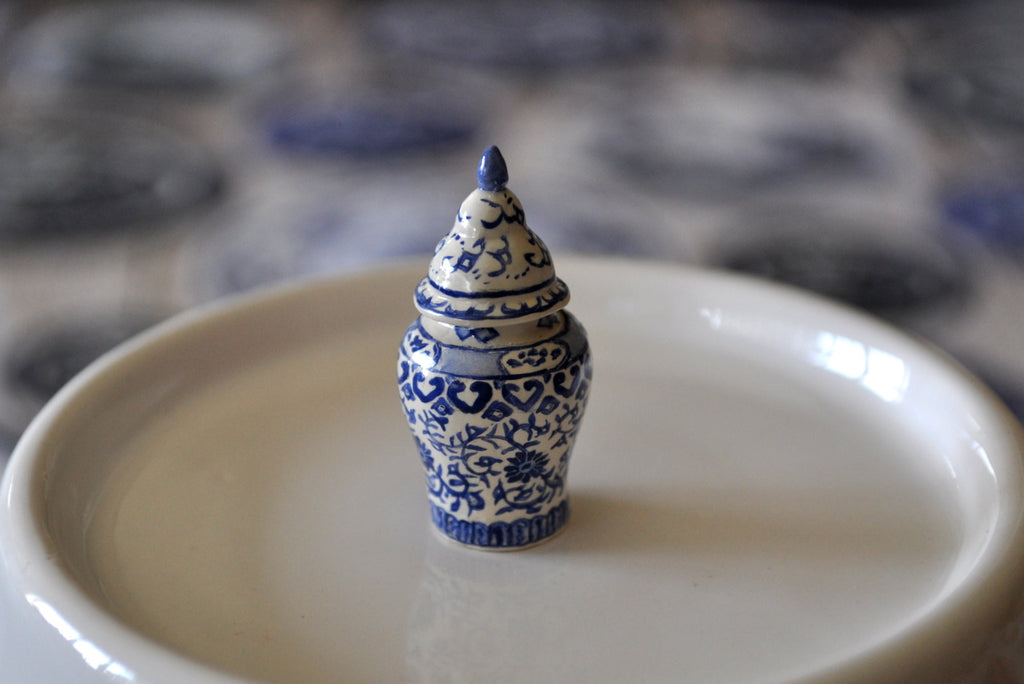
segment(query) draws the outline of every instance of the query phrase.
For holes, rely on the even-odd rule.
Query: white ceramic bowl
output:
[[[398,404],[393,360],[403,330],[415,314],[410,297],[424,265],[299,284],[187,313],[117,349],[76,378],[39,415],[15,450],[2,484],[0,655],[4,682],[454,681],[1024,681],[1020,622],[1024,592],[1024,440],[1020,427],[983,387],[947,359],[882,323],[795,291],[731,275],[650,264],[567,259],[557,265],[574,293],[570,308],[588,329],[595,356],[595,388],[568,475],[574,516],[563,534],[538,549],[495,556],[448,545],[431,533],[419,465]]]

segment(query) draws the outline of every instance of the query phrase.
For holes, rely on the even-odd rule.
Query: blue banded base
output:
[[[487,523],[462,520],[435,505],[431,504],[431,518],[438,531],[446,537],[463,545],[492,549],[518,549],[536,544],[549,538],[561,530],[568,521],[569,514],[568,501],[564,500],[545,513],[537,516],[520,518],[509,522],[501,522]]]

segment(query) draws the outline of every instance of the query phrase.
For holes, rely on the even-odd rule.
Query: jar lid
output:
[[[506,186],[508,175],[506,164],[498,148],[492,145],[483,153],[478,172],[478,187],[463,201],[452,229],[437,245],[426,276],[415,291],[415,303],[420,312],[429,317],[467,327],[526,321],[550,314],[565,306],[569,299],[569,288],[556,275],[549,251],[540,238],[527,226],[523,209],[518,199]]]

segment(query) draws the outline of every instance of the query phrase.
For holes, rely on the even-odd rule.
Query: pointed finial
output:
[[[479,189],[487,191],[497,191],[502,189],[506,186],[508,179],[508,173],[505,161],[498,147],[493,145],[485,150],[481,159],[477,175]]]

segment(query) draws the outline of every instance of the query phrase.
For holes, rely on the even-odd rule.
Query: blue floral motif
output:
[[[570,343],[552,340],[561,352],[559,364],[522,375],[494,363],[492,376],[473,377],[417,366],[414,347],[427,333],[415,323],[406,335],[399,357],[400,396],[426,472],[427,487],[435,524],[443,532],[468,544],[510,546],[532,543],[558,530],[567,519],[566,480],[569,458],[589,392],[591,376],[590,352],[581,333]],[[484,352],[444,346],[443,358],[461,354],[470,356]],[[499,358],[515,350],[499,349],[490,351]],[[478,513],[486,509],[491,512],[486,525]],[[572,318],[568,330],[579,326]]]
[[[527,483],[534,478],[543,478],[545,474],[544,470],[548,463],[548,457],[535,451],[518,454],[511,457],[504,469],[505,473],[505,479],[509,482],[518,482]]]

